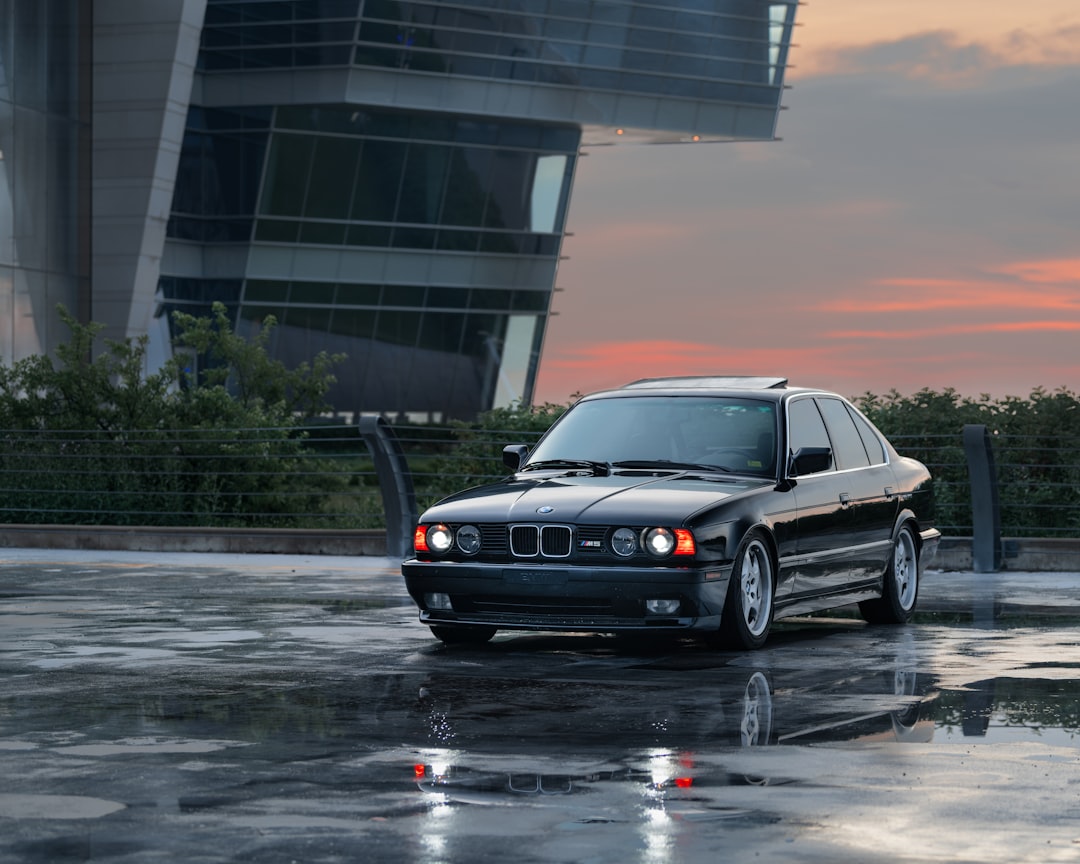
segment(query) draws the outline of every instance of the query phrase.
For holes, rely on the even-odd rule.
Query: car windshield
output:
[[[659,468],[686,469],[690,468],[774,476],[776,464],[776,407],[772,401],[728,397],[637,395],[584,401],[574,406],[556,423],[530,455],[524,469],[544,463],[552,468],[562,463],[608,463],[616,469]]]

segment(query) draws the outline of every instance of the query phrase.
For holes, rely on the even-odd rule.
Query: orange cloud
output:
[[[872,313],[940,311],[950,309],[993,312],[1011,309],[1076,314],[1080,312],[1080,259],[1047,259],[1014,262],[988,267],[987,272],[1008,278],[993,280],[969,280],[932,277],[894,277],[877,279],[859,291],[810,307],[815,310],[855,314]]]
[[[1054,259],[1042,261],[1034,261],[1020,262],[1004,265],[991,271],[1016,277],[1025,282],[1038,283],[1080,283],[1080,258],[1074,259]]]
[[[1003,0],[876,0],[872,3],[835,0],[799,9],[798,49],[793,53],[792,80],[825,75],[848,75],[873,70],[908,78],[964,85],[997,68],[1026,66],[1064,66],[1080,64],[1080,13],[1074,0],[1042,0],[1037,4],[1020,4]]]
[[[881,330],[839,330],[826,333],[824,337],[832,339],[909,341],[946,336],[969,334],[1033,332],[1073,332],[1080,331],[1080,321],[1022,321],[1020,322],[996,322],[972,324],[962,324],[931,328],[901,330],[897,329]]]
[[[1030,288],[992,283],[928,279],[888,279],[878,281],[875,285],[902,291],[889,291],[883,297],[878,291],[873,295],[841,298],[818,305],[814,308],[826,311],[849,313],[923,311],[953,309],[986,310],[1020,309],[1027,310],[1036,309],[1080,313],[1080,295],[1063,289],[1034,291]]]

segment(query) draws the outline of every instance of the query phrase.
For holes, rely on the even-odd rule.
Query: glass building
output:
[[[58,304],[85,318],[88,313],[90,272],[89,177],[90,85],[87,2],[19,2],[0,0],[0,358],[9,363],[26,356],[43,353],[69,335],[56,312]]]
[[[113,339],[149,333],[154,363],[167,354],[171,310],[204,314],[215,300],[225,303],[242,333],[272,314],[279,323],[270,348],[290,366],[324,350],[348,354],[331,397],[336,410],[464,419],[490,407],[531,400],[557,269],[579,149],[627,141],[666,143],[772,139],[775,131],[797,2],[746,0],[163,0],[142,4],[93,4],[92,0],[0,0],[0,58],[5,82],[24,81],[18,45],[44,46],[64,59],[59,69],[41,62],[41,92],[30,97],[0,83],[0,142],[8,171],[0,180],[0,311],[25,322],[0,334],[0,355],[7,359],[50,348],[49,309],[58,298],[104,325]],[[19,219],[47,219],[8,190],[26,167],[57,187],[31,189],[35,201],[69,199],[46,231],[32,231],[66,253],[32,260],[17,249]],[[8,159],[8,138],[22,126],[21,160]],[[93,65],[93,101],[79,95],[89,57]]]

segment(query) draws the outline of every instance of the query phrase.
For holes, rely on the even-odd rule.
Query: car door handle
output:
[[[845,493],[840,493],[839,498],[841,507],[845,509],[849,507],[851,503],[850,493],[843,492]]]

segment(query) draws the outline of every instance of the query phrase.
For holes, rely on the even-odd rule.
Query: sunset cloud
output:
[[[924,79],[947,85],[966,86],[979,82],[990,71],[1012,67],[1035,66],[1080,66],[1080,27],[1041,36],[1019,32],[1003,35],[987,43],[964,41],[957,33],[949,31],[924,32],[897,39],[861,45],[836,47],[820,54],[810,54],[792,73],[795,80],[828,75],[882,74],[915,80]]]
[[[964,85],[973,83],[989,71],[1011,67],[1080,65],[1080,10],[1074,0],[1040,0],[1036,8],[1013,3],[978,0],[876,0],[873,4],[837,1],[827,4],[814,4],[800,9],[798,19],[801,24],[794,53],[792,78],[796,80],[828,75],[849,75],[870,72],[885,73],[912,80],[926,79],[945,84]]]
[[[859,340],[870,342],[882,340],[897,341],[912,341],[966,334],[1011,333],[1049,333],[1080,332],[1080,321],[1043,321],[998,322],[959,324],[932,328],[910,329],[875,329],[835,330],[824,334],[826,338],[833,339]]]
[[[1027,261],[1003,265],[994,271],[1004,274],[1014,276],[1025,282],[1038,283],[1054,283],[1058,284],[1073,283],[1080,285],[1080,258],[1039,261]]]
[[[1080,290],[1074,290],[1046,287],[1034,288],[1028,285],[926,278],[896,278],[876,280],[870,292],[861,289],[857,296],[844,296],[825,301],[815,307],[821,310],[856,314],[879,312],[925,312],[950,309],[976,311],[1031,310],[1052,310],[1080,314]]]

